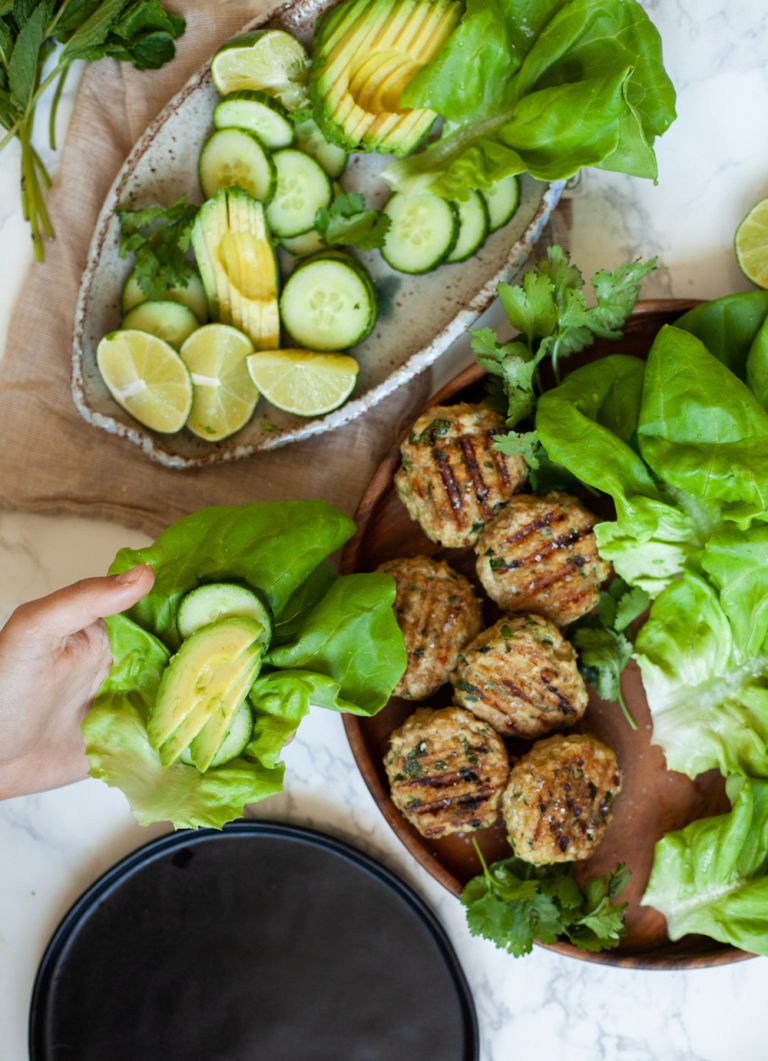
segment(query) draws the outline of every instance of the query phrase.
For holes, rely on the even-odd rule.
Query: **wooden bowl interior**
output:
[[[655,842],[667,832],[681,828],[691,820],[723,812],[729,808],[720,774],[714,771],[692,780],[680,773],[667,771],[662,751],[651,743],[651,720],[637,665],[631,663],[623,677],[623,695],[638,726],[637,733],[629,728],[617,703],[603,701],[590,689],[589,707],[577,730],[593,734],[614,749],[624,774],[624,785],[609,829],[595,856],[575,866],[578,875],[588,878],[614,869],[619,862],[628,866],[632,876],[621,898],[628,901],[626,935],[617,949],[593,955],[562,942],[550,949],[581,959],[617,965],[651,968],[711,966],[751,956],[705,937],[690,936],[671,944],[662,914],[639,904],[651,870]],[[457,896],[466,881],[481,871],[469,836],[459,835],[441,839],[424,839],[400,814],[391,802],[383,761],[390,735],[419,705],[394,697],[381,713],[371,718],[343,717],[354,758],[381,811],[407,849],[428,872]],[[345,550],[342,560],[343,572],[370,571],[389,558],[422,554],[444,559],[474,582],[486,603],[485,619],[488,625],[498,616],[493,603],[487,600],[475,576],[473,550],[445,549],[428,540],[397,498],[392,481],[401,459],[396,445],[381,464],[363,495],[356,516],[358,531]],[[620,343],[601,341],[566,365],[568,370],[616,351],[644,357],[657,330],[696,303],[665,300],[638,304]],[[428,405],[481,399],[484,392],[482,370],[474,364],[453,380]],[[495,826],[473,834],[489,862],[511,854],[500,815]],[[446,706],[452,701],[448,684],[428,700],[430,706]],[[584,501],[603,518],[614,517],[610,504],[596,505],[594,497],[585,494]],[[523,754],[526,742],[508,742],[512,756]]]

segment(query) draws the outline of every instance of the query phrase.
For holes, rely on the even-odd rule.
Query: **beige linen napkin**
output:
[[[60,174],[49,199],[57,240],[47,246],[45,263],[33,265],[11,319],[7,348],[0,369],[0,507],[47,513],[64,513],[111,519],[153,534],[173,520],[204,505],[319,496],[351,514],[377,463],[428,396],[429,374],[425,372],[356,421],[326,435],[236,462],[196,471],[172,471],[149,461],[138,448],[89,426],[76,411],[70,392],[70,353],[74,305],[95,221],[107,192],[123,160],[150,121],[215,49],[256,15],[273,7],[268,0],[257,0],[250,6],[190,0],[178,5],[189,22],[175,60],[157,72],[140,72],[107,59],[86,68],[62,155]]]

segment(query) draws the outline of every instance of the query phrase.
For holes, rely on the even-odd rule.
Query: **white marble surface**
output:
[[[288,750],[285,794],[255,809],[257,815],[323,828],[375,854],[415,886],[437,912],[456,947],[476,1000],[481,1028],[483,1061],[547,1059],[561,1054],[578,1061],[758,1061],[767,1055],[762,1017],[768,962],[758,959],[718,969],[692,972],[636,972],[576,962],[540,950],[517,962],[467,934],[460,906],[409,860],[378,813],[356,771],[338,717],[316,711]],[[573,254],[586,273],[636,255],[658,255],[662,266],[645,288],[647,295],[714,296],[745,287],[730,250],[733,230],[746,208],[768,192],[768,11],[763,0],[647,0],[665,42],[667,66],[679,90],[679,119],[659,146],[660,180],[657,187],[617,175],[590,172],[574,196]],[[132,820],[121,794],[89,780],[66,790],[10,801],[0,806],[0,1061],[22,1061],[27,1057],[26,1028],[29,997],[38,960],[57,921],[80,892],[115,861],[164,829],[141,830]],[[118,546],[142,544],[141,535],[104,523],[0,513],[0,622],[18,602],[106,568]],[[13,150],[0,157],[0,326],[4,336],[11,306],[23,276],[29,245],[17,210],[17,170]],[[466,355],[461,347],[449,361],[453,365]]]

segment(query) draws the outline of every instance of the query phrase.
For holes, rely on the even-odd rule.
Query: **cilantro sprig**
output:
[[[607,590],[601,591],[597,617],[590,617],[579,622],[574,629],[572,640],[579,652],[579,665],[586,681],[593,686],[602,699],[618,701],[624,715],[631,728],[636,732],[637,726],[622,696],[621,681],[622,672],[632,656],[633,645],[624,632],[645,610],[650,602],[649,595],[639,587],[630,588],[622,578],[614,577]]]
[[[168,288],[176,286],[187,287],[192,270],[187,258],[192,227],[198,208],[183,197],[168,207],[150,207],[137,210],[119,209],[118,213],[121,229],[119,251],[121,258],[132,252],[135,257],[134,276],[147,299],[159,299]]]
[[[381,211],[368,207],[364,196],[358,193],[350,194],[345,193],[338,196],[328,208],[322,208],[317,211],[315,219],[315,226],[326,246],[348,245],[355,246],[362,250],[373,250],[382,246],[391,222],[389,217]]]
[[[517,958],[531,952],[535,940],[548,945],[563,937],[582,950],[595,952],[616,947],[625,931],[624,913],[628,904],[614,902],[629,880],[629,873],[621,863],[613,873],[594,878],[583,887],[576,881],[571,863],[534,866],[516,857],[494,862],[489,867],[473,837],[474,847],[482,867],[482,874],[467,882],[461,896],[471,934],[485,938]]]
[[[21,148],[21,189],[23,216],[30,226],[35,255],[41,261],[44,256],[44,240],[53,238],[53,229],[46,205],[46,192],[50,185],[50,177],[33,141],[37,103],[46,89],[55,85],[49,124],[49,143],[52,150],[56,148],[55,127],[59,103],[71,64],[77,60],[93,61],[107,56],[132,63],[137,69],[156,69],[174,57],[176,39],[185,31],[184,19],[167,11],[158,0],[0,0],[0,125],[6,132],[0,139],[0,151],[16,138]]]
[[[559,381],[561,361],[593,344],[596,338],[615,340],[621,337],[623,325],[637,302],[642,281],[655,267],[655,261],[624,263],[614,271],[600,270],[591,280],[596,305],[587,306],[582,273],[569,259],[562,247],[554,244],[537,267],[528,271],[519,285],[499,284],[498,294],[509,321],[518,334],[512,341],[501,343],[491,327],[471,331],[471,343],[478,362],[491,377],[489,389],[489,403],[504,413],[508,427],[512,428],[533,414],[538,396],[542,390],[540,366],[546,359],[550,362],[555,379]],[[534,431],[511,432],[495,437],[496,448],[508,455],[521,455],[534,472],[548,460]]]

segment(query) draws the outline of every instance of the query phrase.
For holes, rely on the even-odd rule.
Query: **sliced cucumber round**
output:
[[[195,315],[200,322],[206,322],[208,314],[207,302],[204,289],[199,275],[190,268],[186,286],[177,285],[166,289],[162,292],[160,301],[173,301],[187,306]],[[121,311],[123,316],[136,306],[149,300],[139,284],[135,272],[132,272],[124,284],[121,295]]]
[[[276,179],[275,169],[272,160],[256,136],[252,133],[241,129],[227,128],[215,131],[201,149],[198,166],[200,184],[205,198],[212,198],[221,188],[238,187],[256,199],[266,204],[274,195]]]
[[[488,209],[482,196],[476,191],[470,191],[469,196],[466,200],[454,202],[459,218],[459,230],[458,237],[452,250],[444,260],[448,263],[462,262],[472,256],[483,245],[489,230]]]
[[[253,727],[253,714],[248,702],[244,701],[235,714],[230,727],[210,764],[209,769],[220,766],[239,756],[245,749],[251,738]],[[191,766],[195,765],[190,747],[188,745],[179,755],[179,760],[186,765]]]
[[[278,237],[293,237],[309,231],[313,228],[317,210],[330,204],[333,192],[330,178],[315,159],[302,151],[291,148],[286,148],[274,153],[273,158],[277,174],[277,183],[274,195],[266,210],[267,221],[273,234]]]
[[[280,245],[291,254],[296,257],[303,258],[321,252],[326,246],[317,230],[311,229],[310,231],[301,234],[295,237],[284,237],[280,239]]]
[[[510,221],[518,208],[520,197],[519,182],[517,176],[513,175],[502,179],[481,193],[486,202],[489,218],[489,234],[495,231]]]
[[[289,146],[294,140],[294,126],[288,117],[285,109],[275,98],[262,91],[243,90],[226,95],[214,108],[213,119],[215,129],[236,128],[250,132],[257,136],[264,146],[272,150]]]
[[[165,341],[178,350],[188,337],[200,327],[200,322],[193,312],[185,305],[170,300],[142,302],[127,313],[121,323],[121,328],[134,329],[152,334]]]
[[[340,176],[346,167],[348,155],[344,149],[328,141],[314,121],[310,119],[296,125],[295,131],[296,143],[299,148],[314,158],[331,178],[336,178]]]
[[[341,254],[326,254],[299,265],[286,282],[280,300],[281,318],[286,329],[298,344],[316,351],[341,351],[358,344],[371,332],[377,318],[378,307],[372,282],[360,264]]]
[[[385,203],[384,212],[392,220],[382,248],[382,256],[392,268],[403,273],[418,274],[432,270],[447,258],[456,243],[459,230],[459,215],[453,203],[429,193],[408,196],[397,192]]]
[[[186,594],[180,603],[177,618],[177,626],[179,634],[183,639],[192,635],[195,631],[222,619],[240,617],[256,619],[264,625],[266,643],[272,638],[273,619],[270,609],[257,592],[250,588],[239,583],[222,583],[203,584]]]

